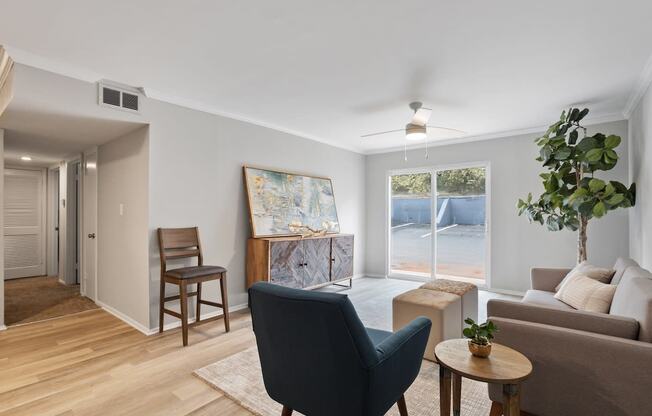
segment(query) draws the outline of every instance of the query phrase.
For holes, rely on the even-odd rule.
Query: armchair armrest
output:
[[[552,292],[556,292],[555,288],[572,269],[564,268],[539,268],[533,267],[530,272],[531,284],[532,289]]]
[[[652,405],[652,381],[648,363],[652,362],[652,344],[648,343],[541,324],[491,316],[500,328],[495,341],[520,351],[530,359],[533,365],[533,374],[522,383],[521,409],[529,413],[544,415],[618,415],[639,416],[648,415]],[[502,396],[501,389],[489,387],[491,400],[501,401]]]
[[[487,316],[507,318],[530,322],[537,323],[578,330],[628,339],[637,339],[639,330],[639,324],[635,319],[599,313],[588,312],[576,310],[562,310],[543,306],[511,301],[492,299],[487,304]]]
[[[431,321],[424,317],[419,317],[377,345],[377,351],[379,358],[377,364],[370,368],[370,383],[369,390],[372,397],[371,403],[374,408],[367,414],[381,414],[390,406],[396,403],[417,377],[420,369],[431,326]]]

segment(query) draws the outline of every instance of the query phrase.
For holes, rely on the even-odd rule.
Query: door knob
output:
[[[88,236],[88,238],[95,239],[96,235],[95,237],[95,233],[89,233]]]

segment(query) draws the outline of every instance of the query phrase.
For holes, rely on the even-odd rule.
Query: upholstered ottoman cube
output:
[[[478,320],[478,289],[476,285],[469,283],[443,279],[434,279],[424,284],[419,288],[454,294],[460,296],[462,301],[461,318],[461,331],[465,327],[464,320],[469,317],[476,321]]]
[[[394,297],[393,302],[393,328],[395,332],[410,322],[416,317],[423,316],[431,320],[432,326],[424,355],[425,360],[435,361],[434,350],[435,346],[443,340],[461,337],[461,297],[453,294],[425,289],[414,289]]]

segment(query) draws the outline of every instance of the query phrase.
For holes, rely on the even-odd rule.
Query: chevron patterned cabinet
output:
[[[261,238],[249,238],[247,246],[247,259],[246,270],[248,287],[259,281],[265,281],[289,287],[311,289],[347,280],[353,281],[353,258],[354,236],[349,234],[332,234],[323,236],[302,238],[297,236]]]

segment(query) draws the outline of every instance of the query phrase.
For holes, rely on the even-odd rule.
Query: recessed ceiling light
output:
[[[29,156],[23,156],[22,155],[21,160],[26,161],[30,161],[33,159]]]

